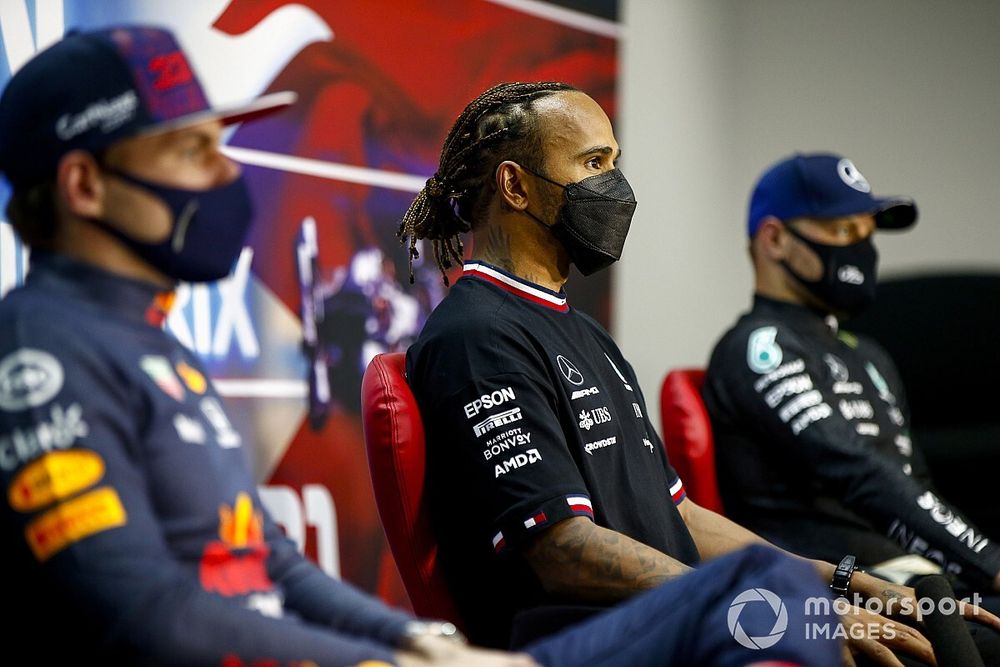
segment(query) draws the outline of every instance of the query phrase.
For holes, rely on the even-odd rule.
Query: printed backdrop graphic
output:
[[[435,171],[442,140],[467,101],[499,81],[560,80],[591,94],[615,118],[617,63],[617,0],[601,0],[579,4],[530,0],[443,0],[420,2],[389,0],[178,0],[30,1],[6,0],[0,4],[0,85],[35,52],[74,27],[90,28],[118,22],[146,22],[172,27],[185,47],[212,100],[223,103],[268,91],[295,90],[300,100],[285,113],[226,133],[227,153],[244,165],[258,211],[251,239],[231,277],[210,286],[181,286],[167,328],[204,359],[237,427],[246,435],[265,505],[299,546],[324,568],[400,606],[409,606],[385,543],[372,494],[360,420],[359,391],[363,369],[377,352],[405,350],[445,291],[433,259],[415,264],[415,284],[408,284],[405,250],[395,237],[399,219],[426,178]],[[608,273],[570,280],[570,301],[607,325],[610,315]],[[30,260],[6,223],[0,223],[0,295],[22,281]]]

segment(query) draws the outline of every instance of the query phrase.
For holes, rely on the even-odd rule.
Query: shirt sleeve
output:
[[[304,557],[274,523],[267,518],[266,530],[271,551],[269,570],[272,578],[283,590],[286,607],[296,612],[308,621],[334,629],[349,636],[369,639],[385,646],[398,646],[402,637],[406,624],[413,619],[412,615],[386,605],[378,599],[359,590],[347,582],[332,578],[323,572],[311,561]]]
[[[842,381],[812,347],[781,327],[764,327],[752,331],[745,342],[746,360],[755,360],[767,370],[755,372],[752,361],[732,361],[725,372],[734,379],[726,391],[763,437],[767,437],[826,491],[885,531],[902,526],[916,534],[917,539],[940,550],[946,559],[962,569],[991,581],[1000,569],[1000,550],[958,511],[936,495],[926,483],[908,474],[908,460],[898,452],[887,453],[872,446],[872,434],[858,415],[872,411],[867,400],[850,400]],[[892,395],[892,388],[877,371],[868,370],[881,400],[887,401],[890,418],[900,423],[905,404]],[[904,442],[895,442],[895,449],[910,445],[908,437],[902,435]]]
[[[453,393],[434,402],[424,423],[434,435],[429,441],[429,456],[438,458],[439,468],[464,477],[465,487],[473,489],[470,511],[482,525],[488,526],[494,549],[498,554],[515,549],[529,536],[571,516],[594,517],[591,501],[578,467],[570,451],[556,412],[554,392],[540,375],[511,372],[475,378]]]
[[[8,537],[32,564],[30,577],[39,577],[62,598],[51,602],[55,609],[69,604],[85,610],[97,635],[92,638],[96,646],[114,646],[143,664],[219,665],[236,660],[282,665],[310,661],[318,665],[354,665],[369,659],[395,664],[393,654],[373,627],[379,622],[362,606],[360,626],[346,622],[347,609],[360,602],[356,593],[338,585],[320,587],[341,602],[314,605],[330,627],[320,627],[289,614],[275,619],[245,607],[240,601],[202,590],[195,573],[174,556],[159,527],[157,506],[149,491],[148,453],[141,446],[147,411],[140,391],[129,387],[104,353],[59,326],[0,338],[0,397],[0,477],[5,491],[0,510]],[[295,597],[299,586],[317,584],[316,576],[288,576]]]

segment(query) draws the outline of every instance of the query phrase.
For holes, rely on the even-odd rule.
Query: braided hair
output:
[[[557,92],[577,90],[571,86],[557,82],[521,83],[500,83],[485,91],[467,105],[447,135],[441,152],[438,169],[417,195],[402,218],[397,235],[402,243],[408,243],[409,281],[413,283],[413,260],[420,256],[415,243],[420,239],[430,239],[433,243],[434,255],[445,285],[449,284],[446,271],[455,263],[461,263],[464,247],[459,235],[469,231],[474,223],[482,219],[495,188],[494,174],[500,162],[510,159],[538,171],[542,138],[537,126],[537,114],[533,108],[533,101]]]

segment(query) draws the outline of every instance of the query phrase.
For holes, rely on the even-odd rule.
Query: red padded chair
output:
[[[419,616],[447,620],[463,628],[437,562],[437,545],[430,529],[424,497],[425,469],[425,441],[424,430],[416,402],[405,378],[405,353],[376,354],[365,371],[362,382],[362,416],[366,448],[377,508],[393,556],[415,613]]]
[[[671,463],[683,480],[688,495],[698,505],[722,514],[723,508],[717,485],[714,452],[714,444],[710,421],[700,393],[705,377],[704,369],[692,368],[672,369],[666,376],[661,387],[660,400],[663,440]]]

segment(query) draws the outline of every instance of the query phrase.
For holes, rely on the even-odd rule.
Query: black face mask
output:
[[[563,185],[525,167],[532,174],[563,189],[564,199],[555,224],[549,226],[529,211],[524,211],[537,222],[548,228],[563,245],[572,261],[583,275],[587,276],[607,267],[620,259],[636,204],[632,189],[620,170],[616,169],[586,178],[578,182]]]
[[[788,231],[817,254],[823,265],[823,276],[816,281],[807,280],[791,268],[785,260],[781,262],[786,271],[812,294],[837,311],[847,314],[858,314],[875,300],[878,253],[870,237],[851,245],[841,246],[822,244],[807,238],[790,226],[784,225]]]

